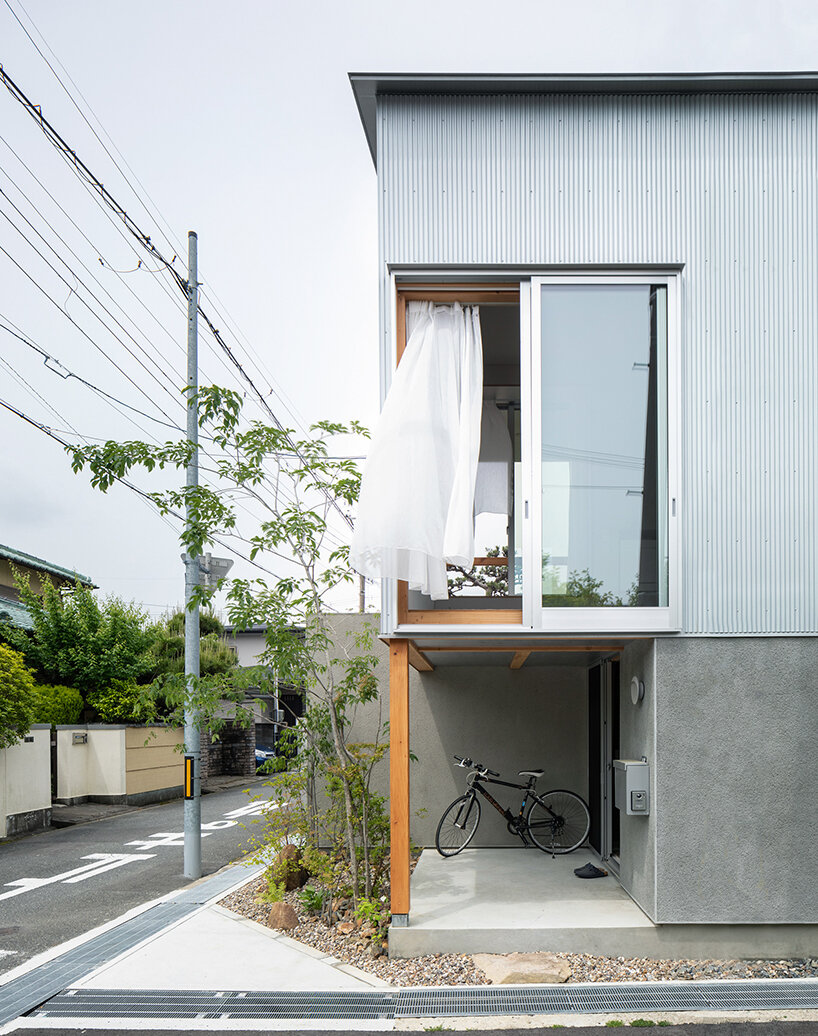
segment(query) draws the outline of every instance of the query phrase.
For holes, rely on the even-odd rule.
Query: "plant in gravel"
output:
[[[630,1027],[653,1027],[657,1024],[653,1020],[643,1019],[636,1019],[630,1022]]]
[[[304,910],[310,914],[320,914],[323,909],[326,897],[326,893],[322,890],[317,889],[310,885],[306,885],[298,893],[300,901]]]
[[[375,937],[384,938],[388,929],[391,918],[390,909],[385,896],[379,900],[365,899],[360,900],[355,911],[355,916],[375,929]]]
[[[286,882],[281,880],[276,880],[276,876],[272,868],[268,868],[263,875],[266,883],[266,889],[257,896],[258,902],[273,903],[283,901],[286,889]]]
[[[625,1023],[620,1020],[613,1019],[608,1021],[604,1024],[608,1027],[623,1027]]]

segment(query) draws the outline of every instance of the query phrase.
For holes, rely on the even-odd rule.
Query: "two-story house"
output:
[[[818,841],[818,529],[818,75],[351,75],[352,86],[376,169],[379,213],[381,417],[367,464],[354,557],[366,575],[384,578],[381,636],[390,644],[392,923],[411,927],[409,825],[420,804],[429,820],[412,821],[414,839],[429,846],[437,818],[463,785],[452,754],[469,755],[505,772],[542,765],[548,783],[571,788],[587,799],[591,813],[589,845],[654,925],[684,934],[743,933],[748,952],[818,952],[818,896],[811,860]],[[614,761],[646,760],[649,790],[633,811],[615,805]],[[474,845],[505,845],[510,839],[497,818],[479,829]],[[448,579],[465,571],[472,586],[451,591]],[[496,546],[507,559],[507,572],[496,568]]]
[[[44,560],[16,549],[0,544],[0,619],[25,629],[30,629],[32,625],[28,610],[21,601],[14,577],[15,570],[24,578],[28,577],[30,587],[34,593],[41,593],[44,579],[49,579],[57,589],[74,587],[77,583],[96,588],[89,578],[75,571]]]

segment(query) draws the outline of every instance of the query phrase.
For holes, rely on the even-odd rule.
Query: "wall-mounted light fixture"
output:
[[[645,687],[644,682],[634,675],[630,685],[630,694],[632,703],[636,706],[643,701],[645,693]]]

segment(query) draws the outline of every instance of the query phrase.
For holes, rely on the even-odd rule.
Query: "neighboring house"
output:
[[[390,653],[393,924],[410,924],[409,819],[421,805],[429,818],[413,823],[414,840],[431,845],[436,820],[463,785],[451,754],[469,755],[507,773],[539,765],[548,771],[540,787],[567,786],[587,797],[592,817],[590,844],[646,914],[661,925],[790,926],[793,947],[817,946],[818,898],[810,861],[818,838],[818,698],[818,532],[815,513],[818,480],[818,74],[537,76],[355,74],[350,77],[378,177],[381,372],[387,445],[375,434],[364,483],[355,556],[367,576],[385,575],[381,632]],[[496,544],[508,551],[509,573],[505,596],[447,596],[445,560],[461,564]],[[650,786],[641,814],[614,808],[613,761],[646,759]],[[509,844],[501,824],[485,823],[478,845]],[[473,507],[493,521],[474,545],[468,539]],[[482,407],[483,442],[501,443],[474,474]],[[447,493],[466,500],[457,515]]]
[[[42,592],[44,579],[48,577],[57,589],[74,587],[79,582],[89,587],[96,588],[88,577],[74,571],[0,544],[0,621],[7,621],[26,630],[32,628],[32,622],[27,609],[21,601],[15,582],[12,566],[23,576],[29,576],[31,590],[38,594]]]
[[[304,711],[304,689],[289,687],[273,677],[266,687],[249,688],[246,694],[254,700],[257,711],[255,727],[256,745],[274,747],[283,729],[294,724]],[[225,627],[226,639],[237,655],[239,666],[247,668],[260,665],[262,656],[266,648],[266,624],[258,624],[239,630],[229,625]]]

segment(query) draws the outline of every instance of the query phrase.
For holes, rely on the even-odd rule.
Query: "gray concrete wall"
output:
[[[500,666],[465,667],[457,666],[414,675],[410,683],[410,741],[419,761],[410,768],[412,810],[426,810],[412,825],[413,838],[420,844],[433,845],[437,824],[447,804],[464,791],[466,772],[454,762],[453,755],[469,756],[500,772],[502,779],[516,781],[519,769],[545,769],[545,774],[538,784],[538,789],[567,788],[587,798],[588,772],[587,731],[587,684],[584,670],[562,667],[533,667],[514,671]],[[508,846],[520,843],[509,835],[501,815],[484,801],[482,819],[473,846]],[[508,789],[489,789],[501,804],[519,809],[521,793]]]
[[[655,730],[656,722],[655,641],[645,640],[629,644],[622,653],[620,669],[620,758],[640,759],[645,755],[650,765],[650,814],[646,817],[620,814],[620,879],[623,886],[651,919],[656,920],[656,833],[658,816],[656,788],[657,759]],[[639,705],[633,706],[630,695],[630,684],[634,675],[645,683],[645,697]]]
[[[700,639],[656,640],[657,732],[655,787],[657,866],[657,921],[668,923],[818,923],[818,898],[813,852],[818,842],[818,810],[814,807],[818,780],[817,722],[818,640],[811,638]]]
[[[411,834],[416,845],[433,846],[437,824],[446,806],[464,790],[466,771],[456,765],[452,755],[469,756],[500,772],[503,778],[514,781],[520,769],[542,768],[547,772],[538,785],[541,791],[563,786],[587,798],[588,771],[587,744],[587,683],[584,669],[544,666],[512,671],[505,666],[486,665],[474,667],[453,666],[421,674],[410,668],[410,746],[418,760],[410,764]],[[359,710],[352,731],[353,740],[371,740],[379,721],[388,719],[388,651],[386,645],[376,642],[382,693],[379,707],[374,705]],[[515,844],[499,814],[484,801],[482,820],[474,845],[511,846]],[[337,645],[364,622],[377,623],[379,617],[350,615],[333,617]],[[502,804],[519,808],[520,793],[500,788],[495,796]],[[380,793],[388,794],[388,760],[380,768],[375,786]]]

